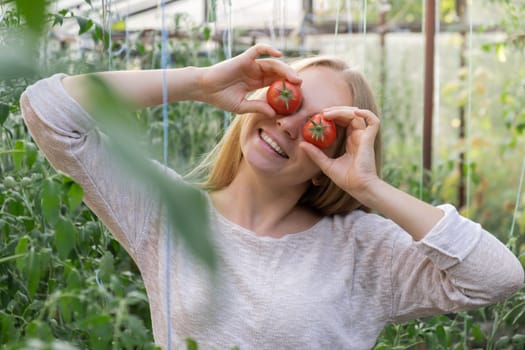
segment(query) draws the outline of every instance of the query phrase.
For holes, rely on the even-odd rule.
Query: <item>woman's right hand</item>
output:
[[[274,58],[282,56],[281,52],[269,45],[258,43],[237,56],[209,67],[203,68],[199,82],[197,99],[228,111],[239,114],[250,112],[258,112],[270,116],[274,116],[275,112],[265,100],[247,100],[247,94],[255,90],[269,85],[273,82],[280,79],[286,79],[293,83],[300,84],[301,80],[296,72],[287,64]],[[258,58],[262,55],[268,55],[273,58]]]

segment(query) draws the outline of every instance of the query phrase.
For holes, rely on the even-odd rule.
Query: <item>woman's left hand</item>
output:
[[[330,158],[325,153],[315,146],[306,142],[301,142],[301,147],[320,168],[322,172],[341,188],[346,191],[358,200],[361,196],[374,181],[379,180],[376,167],[375,158],[374,144],[380,128],[380,122],[378,117],[372,112],[368,110],[363,110],[356,107],[342,106],[326,108],[323,112],[325,118],[334,120],[337,125],[345,128],[346,136],[346,152],[342,155],[336,158]]]

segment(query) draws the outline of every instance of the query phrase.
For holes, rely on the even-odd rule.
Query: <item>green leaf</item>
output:
[[[211,31],[210,27],[206,26],[203,28],[203,32],[204,40],[207,41],[211,38]]]
[[[22,166],[22,164],[25,154],[25,145],[24,141],[20,140],[17,140],[14,145],[13,150],[16,151],[12,153],[13,162],[16,170],[20,170]]]
[[[25,142],[25,154],[26,164],[28,168],[32,167],[36,161],[38,157],[38,150],[34,143],[30,142]]]
[[[65,298],[64,296],[59,299],[58,303],[61,316],[66,323],[71,323],[73,316],[73,311],[72,302],[71,298],[66,296]]]
[[[69,199],[67,199],[69,210],[73,211],[79,207],[82,202],[83,198],[83,191],[82,187],[78,184],[73,182],[69,188],[67,195]]]
[[[138,291],[132,291],[126,294],[126,302],[128,306],[135,305],[141,303],[147,304],[148,303],[148,299],[146,294]]]
[[[28,256],[28,260],[26,266],[26,270],[25,274],[27,278],[27,286],[29,297],[33,298],[38,288],[41,276],[40,262],[38,258],[38,255],[32,248]]]
[[[495,349],[502,349],[508,347],[510,344],[510,338],[507,336],[503,336],[497,340],[495,344]]]
[[[435,333],[437,338],[439,342],[443,347],[447,348],[448,344],[446,332],[443,326],[444,325],[439,325],[436,327],[436,331]]]
[[[66,281],[68,289],[78,289],[82,287],[82,279],[80,274],[77,269],[73,268],[71,268],[67,275]]]
[[[188,338],[186,340],[186,349],[189,350],[198,350],[198,344],[194,339]]]
[[[26,235],[19,239],[15,249],[15,254],[24,256],[27,254],[29,246],[30,238]],[[26,262],[26,258],[22,257],[17,259],[16,264],[17,267],[19,271],[23,271],[25,267]]]
[[[79,30],[78,35],[84,34],[85,33],[89,31],[93,26],[93,22],[91,19],[79,16],[75,16],[75,18],[79,26]]]
[[[484,339],[485,338],[481,329],[481,327],[479,323],[475,323],[472,327],[472,334],[476,342],[481,343]]]
[[[512,338],[512,343],[517,347],[515,348],[523,349],[525,346],[525,335],[521,334],[515,334]]]
[[[480,327],[479,323],[474,323],[472,326],[472,335],[476,341],[476,342],[480,343],[485,339],[485,335],[484,337],[483,332],[481,329],[481,325]]]
[[[43,181],[43,186],[41,194],[41,203],[42,211],[43,215],[47,221],[51,224],[55,224],[58,220],[60,211],[60,193],[58,185],[52,180],[47,179]]]
[[[0,103],[0,125],[4,125],[3,124],[7,119],[9,115],[9,105],[2,103]]]
[[[83,330],[88,331],[90,344],[89,348],[94,349],[105,349],[109,348],[109,343],[113,336],[113,331],[114,327],[113,322],[114,321],[110,315],[104,314],[99,314],[88,317],[78,323]]]
[[[57,248],[58,254],[61,259],[66,259],[75,246],[76,240],[77,235],[75,226],[67,219],[63,217],[60,217],[57,222],[55,226],[55,247]]]
[[[100,260],[99,263],[99,271],[100,271],[99,275],[100,279],[104,282],[109,282],[110,278],[114,271],[114,260],[113,256],[110,252],[106,252]]]
[[[61,26],[63,24],[64,16],[59,14],[53,14],[53,21],[52,26],[60,25]]]
[[[51,329],[48,324],[39,320],[32,320],[25,328],[26,336],[30,338],[35,338],[48,341],[54,339]]]
[[[46,10],[47,0],[15,0],[18,9],[21,14],[25,19],[30,30],[37,35],[41,33],[43,29],[46,19]]]
[[[7,344],[11,340],[16,340],[19,330],[17,326],[16,328],[18,315],[7,314],[4,310],[0,310],[0,344]]]

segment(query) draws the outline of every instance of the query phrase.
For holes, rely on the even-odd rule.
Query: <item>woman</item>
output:
[[[293,67],[273,58],[259,59],[260,55],[281,56],[275,48],[259,44],[234,58],[206,68],[187,67],[168,71],[169,101],[196,100],[239,114],[222,140],[196,173],[210,172],[203,184],[208,200],[214,244],[219,257],[218,279],[211,279],[207,271],[176,241],[172,247],[169,270],[166,265],[166,219],[151,192],[129,184],[134,181],[116,166],[89,114],[89,98],[84,89],[86,77],[57,75],[43,80],[28,88],[21,100],[25,120],[36,142],[54,167],[67,173],[84,187],[86,203],[108,227],[137,263],[149,296],[155,341],[163,347],[179,345],[187,336],[195,339],[202,348],[226,349],[236,345],[243,349],[370,349],[385,324],[436,314],[467,310],[500,301],[518,290],[523,282],[523,271],[518,260],[505,246],[478,224],[460,216],[452,205],[431,206],[391,186],[379,178],[377,168],[379,156],[379,120],[371,92],[362,76],[334,58],[317,58],[299,62]],[[100,72],[101,78],[140,107],[162,103],[161,71]],[[275,115],[261,93],[248,100],[247,94],[283,78],[301,84],[304,101],[298,112],[288,116]],[[339,140],[325,152],[302,140],[301,129],[308,118],[321,111],[338,124]],[[166,295],[171,296],[168,316]],[[368,213],[364,207],[380,214]],[[165,270],[172,272],[166,279]]]

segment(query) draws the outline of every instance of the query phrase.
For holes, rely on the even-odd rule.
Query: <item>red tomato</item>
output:
[[[303,136],[304,140],[315,145],[320,148],[327,148],[332,145],[336,138],[336,126],[334,122],[330,119],[325,119],[321,112],[311,117],[305,124],[302,131]]]
[[[267,101],[277,114],[282,115],[287,115],[292,114],[301,106],[302,100],[302,92],[300,86],[285,80],[279,80],[272,83],[268,89],[266,95]]]

